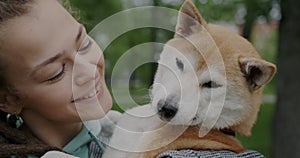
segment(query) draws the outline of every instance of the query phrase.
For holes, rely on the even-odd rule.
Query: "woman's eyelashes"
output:
[[[55,75],[52,77],[48,79],[47,78],[47,82],[51,83],[56,81],[62,78],[65,72],[65,64],[63,64],[62,67],[63,68],[59,71],[61,72],[59,72]]]

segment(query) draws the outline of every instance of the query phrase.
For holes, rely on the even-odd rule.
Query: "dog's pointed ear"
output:
[[[273,77],[276,71],[276,66],[273,64],[268,62],[261,59],[245,57],[241,57],[240,59],[239,57],[239,62],[241,69],[244,74],[249,86],[251,91],[258,89],[270,81]]]
[[[178,19],[176,27],[175,39],[177,37],[186,37],[194,33],[196,33],[202,30],[206,25],[207,24],[194,4],[191,0],[186,0],[183,4],[180,10],[178,15]]]

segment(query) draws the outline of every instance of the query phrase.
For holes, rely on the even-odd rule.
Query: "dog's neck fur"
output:
[[[213,130],[211,131],[203,137],[199,137],[199,128],[196,126],[192,126],[187,128],[185,132],[174,141],[166,146],[163,147],[156,150],[144,153],[143,157],[148,158],[156,157],[159,154],[167,150],[179,150],[183,149],[202,150],[230,150],[235,152],[238,153],[245,151],[243,147],[235,137],[223,132],[224,131],[218,130]],[[157,137],[157,139],[153,141],[150,145],[154,145],[158,143],[163,140],[165,135],[164,133],[172,132],[176,126],[171,126],[168,130],[164,131],[161,135]]]

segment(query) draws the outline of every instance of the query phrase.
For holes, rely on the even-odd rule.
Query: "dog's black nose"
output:
[[[159,102],[157,107],[158,111],[158,115],[162,118],[161,119],[165,121],[170,121],[176,114],[178,110],[178,108],[174,105],[168,103],[162,100],[160,101]]]

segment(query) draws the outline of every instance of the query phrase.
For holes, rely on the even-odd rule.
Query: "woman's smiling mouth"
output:
[[[76,103],[88,101],[93,100],[94,98],[96,99],[102,95],[102,87],[100,83],[100,82],[99,80],[96,84],[95,88],[91,91],[93,92],[88,93],[88,94],[78,98],[71,101],[73,103],[75,102]]]

